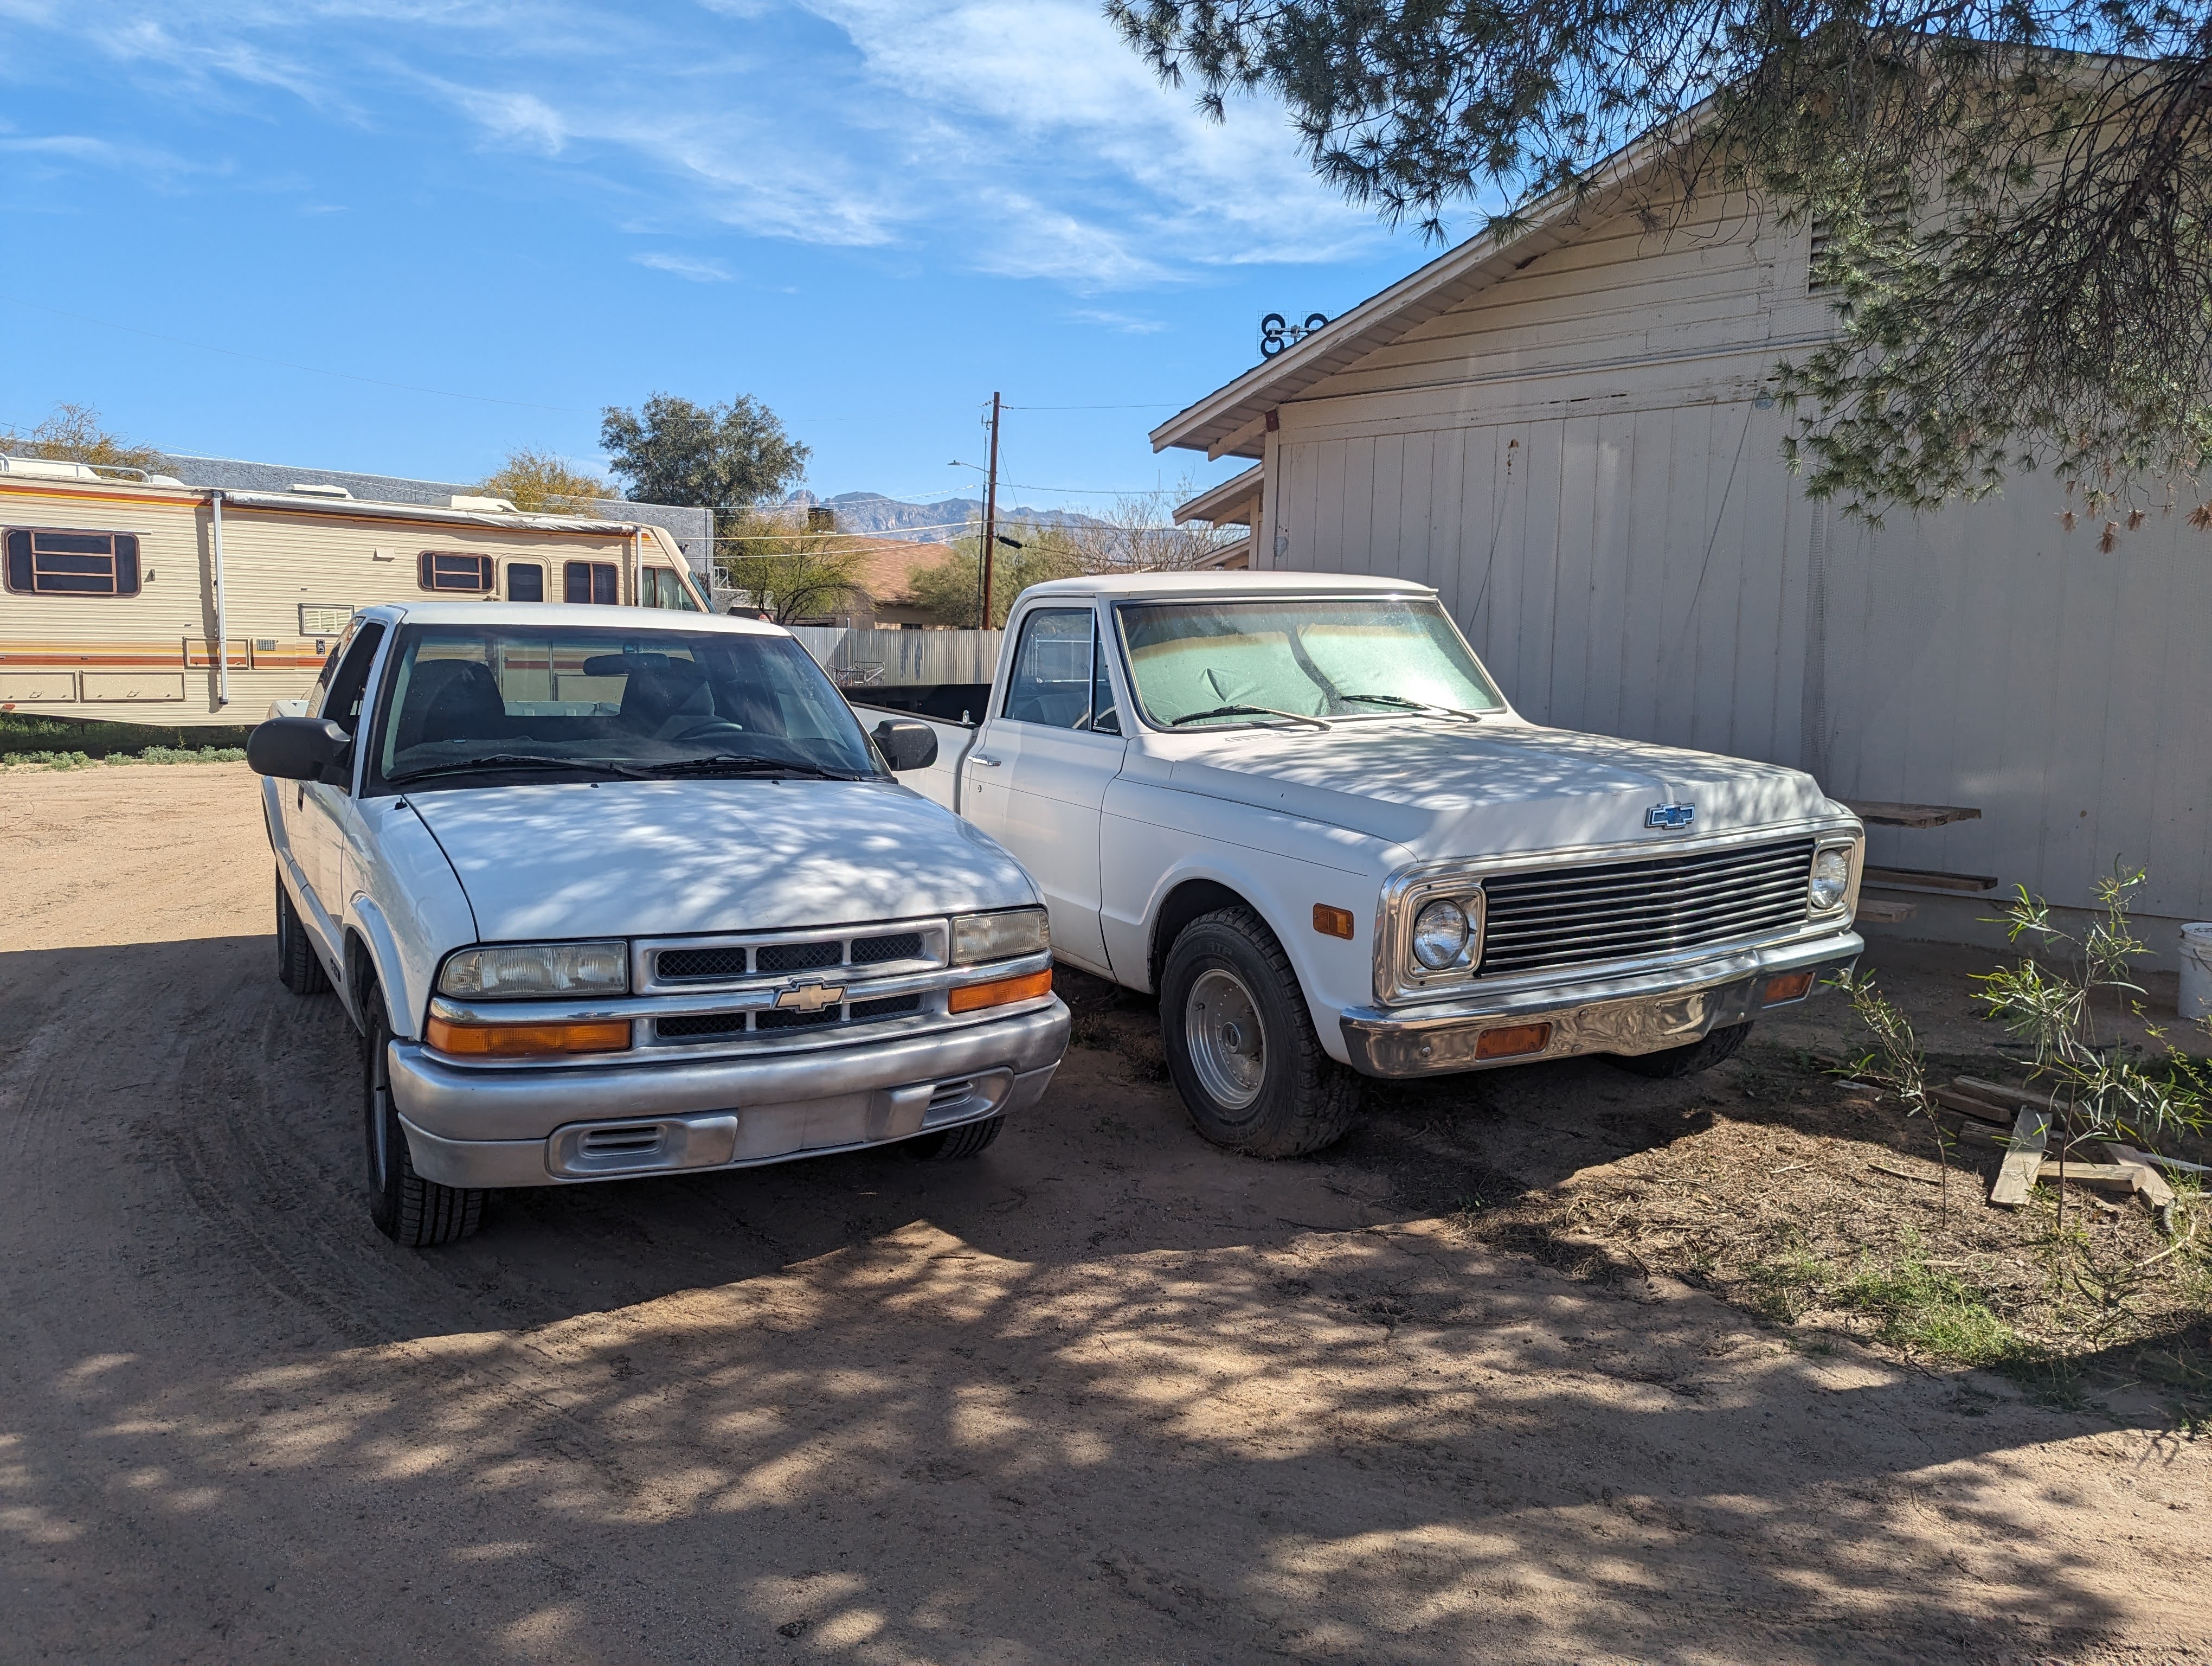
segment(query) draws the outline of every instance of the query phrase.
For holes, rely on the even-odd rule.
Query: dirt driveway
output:
[[[879,1154],[700,1178],[506,1195],[475,1241],[428,1255],[392,1249],[358,1202],[353,1038],[333,1001],[292,999],[274,981],[270,865],[252,779],[237,765],[0,776],[0,1659],[154,1661],[1543,1662],[2212,1661],[2212,1440],[2038,1405],[1998,1378],[1920,1371],[1845,1342],[1820,1352],[1666,1278],[1594,1284],[1479,1241],[1454,1221],[1450,1177],[1427,1184],[1381,1158],[1401,1118],[1451,1115],[1449,1099],[1398,1106],[1323,1160],[1266,1165],[1214,1152],[1110,1025],[1072,1056],[1044,1106],[975,1164],[937,1167]],[[1462,1110],[1497,1167],[1619,1157],[1594,1112],[1656,1090],[1593,1063],[1491,1077]]]

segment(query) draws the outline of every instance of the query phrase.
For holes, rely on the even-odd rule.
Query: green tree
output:
[[[2212,0],[1966,0],[1942,9],[1895,0],[1108,0],[1124,35],[1170,82],[1190,82],[1217,117],[1236,93],[1270,94],[1288,104],[1311,165],[1353,198],[1439,237],[1452,202],[1502,204],[1486,225],[1510,238],[1540,199],[1577,201],[1623,180],[1626,162],[1652,161],[1620,207],[1660,218],[1703,191],[1741,188],[1792,223],[1817,219],[1828,231],[1823,269],[1838,304],[1835,337],[1777,371],[1800,416],[1790,453],[1814,490],[1870,516],[1893,502],[1917,509],[1993,491],[2009,471],[2051,465],[2082,485],[2093,503],[2194,478],[2212,444]]]
[[[1003,628],[1018,594],[1036,583],[1083,574],[1087,565],[1066,529],[1024,522],[1001,523],[1000,538],[1012,541],[998,545],[993,566],[992,628]],[[936,565],[915,571],[909,581],[913,594],[939,623],[975,629],[981,613],[977,552],[981,544],[980,527],[952,543],[951,556]]]
[[[58,404],[46,418],[27,431],[10,427],[0,431],[0,451],[27,457],[152,472],[161,471],[166,462],[165,455],[155,448],[124,441],[103,427],[98,410],[82,404]]]
[[[750,605],[760,608],[779,623],[787,624],[851,611],[866,598],[860,578],[863,551],[848,538],[806,532],[804,515],[789,510],[746,508],[732,510],[724,522],[728,529],[719,536],[718,568],[724,585],[740,593]]]
[[[656,392],[638,411],[611,406],[604,409],[601,438],[611,470],[625,482],[631,500],[706,508],[716,513],[718,538],[729,530],[721,522],[780,495],[803,479],[810,448],[788,436],[781,423],[766,406],[741,394],[725,405],[702,405],[679,397]]]
[[[589,514],[595,502],[618,496],[612,483],[577,468],[568,459],[550,452],[520,447],[510,452],[501,467],[479,483],[478,490],[487,496],[507,499],[524,514]]]

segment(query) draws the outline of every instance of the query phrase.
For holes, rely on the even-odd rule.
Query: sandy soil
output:
[[[1264,1165],[1205,1147],[1108,999],[1042,1107],[976,1163],[938,1168],[885,1153],[696,1179],[507,1195],[475,1241],[429,1255],[398,1251],[373,1233],[359,1201],[351,1031],[331,1000],[295,1000],[274,982],[268,857],[252,778],[233,765],[0,778],[0,1659],[142,1661],[1582,1662],[2212,1660],[2212,1444],[2172,1427],[2039,1405],[1997,1378],[1925,1371],[1841,1339],[1825,1354],[1670,1278],[1579,1279],[1465,1230],[1461,1204],[1486,1185],[1552,1186],[1664,1144],[1687,1099],[1592,1063],[1547,1067],[1385,1102],[1344,1146],[1318,1160]]]

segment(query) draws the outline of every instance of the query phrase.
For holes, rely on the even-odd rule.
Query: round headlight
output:
[[[1831,848],[1820,851],[1814,859],[1808,889],[1808,898],[1812,910],[1816,913],[1831,911],[1842,905],[1849,884],[1849,852],[1841,848]]]
[[[1466,955],[1469,935],[1468,920],[1462,904],[1454,901],[1440,899],[1423,906],[1413,921],[1413,952],[1420,965],[1430,971],[1445,970],[1461,963]]]

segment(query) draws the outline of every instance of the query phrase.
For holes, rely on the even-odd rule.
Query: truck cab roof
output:
[[[1434,596],[1434,587],[1401,579],[1343,574],[1204,570],[1192,572],[1087,575],[1042,582],[1024,592],[1024,597],[1051,598],[1177,599],[1203,596],[1342,596],[1346,594]]]

